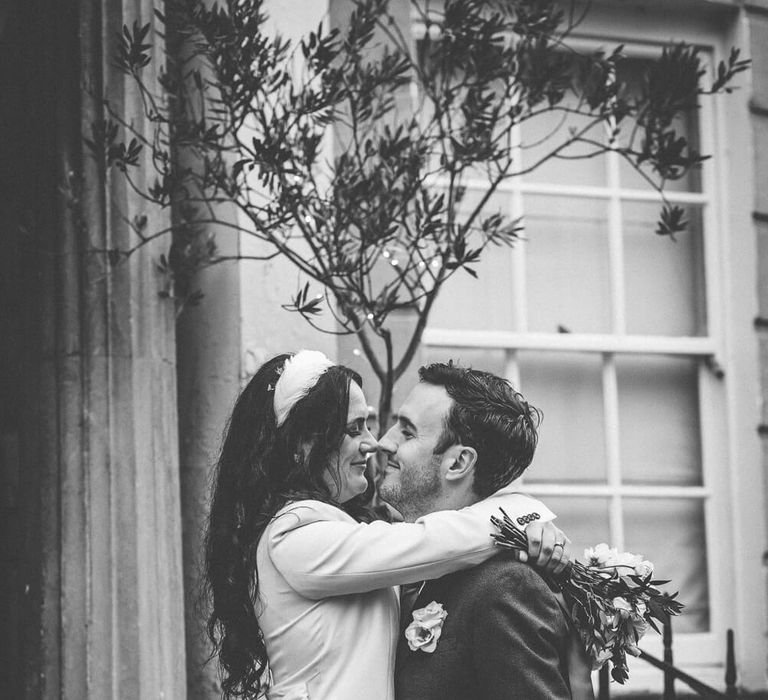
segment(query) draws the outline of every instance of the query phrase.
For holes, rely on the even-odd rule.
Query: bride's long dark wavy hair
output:
[[[323,477],[339,449],[346,430],[350,382],[362,383],[359,375],[344,366],[334,365],[324,372],[305,397],[296,403],[278,430],[273,407],[274,388],[285,361],[292,355],[281,354],[266,362],[250,381],[237,400],[227,427],[214,477],[212,498],[205,543],[204,597],[208,605],[207,631],[214,647],[213,656],[218,657],[224,697],[256,697],[264,685],[267,655],[257,616],[258,608],[259,580],[256,565],[256,549],[259,539],[276,512],[289,501],[309,498],[337,505],[359,519],[367,519],[370,512],[359,500],[342,505],[337,503]]]

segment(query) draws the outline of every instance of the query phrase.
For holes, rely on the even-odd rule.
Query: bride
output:
[[[367,407],[359,376],[349,368],[331,363],[321,352],[303,350],[294,355],[282,354],[266,362],[243,390],[230,417],[216,471],[206,540],[205,582],[211,605],[207,628],[221,669],[223,697],[256,697],[265,690],[269,700],[392,700],[395,651],[399,632],[399,585],[438,577],[479,563],[495,555],[489,518],[501,506],[513,517],[536,510],[542,517],[528,527],[529,548],[538,551],[541,538],[564,540],[564,535],[549,521],[555,516],[540,502],[505,489],[464,510],[430,513],[414,523],[390,523],[379,519],[356,498],[366,490],[366,461],[379,447],[366,425]],[[562,568],[562,548],[557,547],[546,566],[549,571]]]

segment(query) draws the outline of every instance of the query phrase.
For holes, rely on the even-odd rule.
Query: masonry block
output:
[[[758,332],[758,340],[760,368],[762,396],[761,403],[760,433],[767,445],[768,443],[768,400],[765,399],[768,397],[768,331],[763,330]]]
[[[755,223],[755,228],[757,255],[756,266],[757,264],[757,276],[758,312],[761,322],[768,323],[768,222],[763,222],[759,221]],[[768,326],[766,326],[764,332],[768,335]]]
[[[750,12],[749,17],[749,30],[750,40],[749,45],[742,50],[746,57],[751,59],[752,63],[749,73],[752,85],[752,99],[758,107],[768,109],[768,14]],[[768,0],[766,0],[764,9],[768,9]]]
[[[768,116],[753,115],[752,122],[754,157],[754,180],[755,184],[754,209],[761,214],[768,214],[768,189],[765,185],[768,180]]]

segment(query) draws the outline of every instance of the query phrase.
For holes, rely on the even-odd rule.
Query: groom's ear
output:
[[[471,447],[459,444],[452,447],[446,455],[444,477],[447,481],[451,481],[455,482],[463,479],[473,474],[478,455],[476,450]]]

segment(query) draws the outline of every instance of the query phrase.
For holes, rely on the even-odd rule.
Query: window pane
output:
[[[698,370],[696,361],[686,358],[639,356],[623,356],[616,359],[619,402],[620,457],[623,482],[629,484],[702,485],[698,394]]]
[[[447,362],[451,360],[464,366],[493,373],[499,376],[505,376],[506,362],[506,351],[498,349],[472,348],[459,348],[428,346],[422,346],[421,364],[425,365],[436,362]]]
[[[689,222],[687,231],[677,234],[674,241],[654,233],[661,206],[655,203],[625,202],[623,206],[627,330],[630,334],[695,336],[706,334],[706,323],[702,234],[702,212],[699,206],[687,206],[686,218]]]
[[[602,542],[611,543],[609,520],[609,503],[607,498],[597,498],[554,496],[547,495],[541,498],[557,516],[556,523],[566,534],[571,541],[571,547],[572,557],[584,562],[584,549]]]
[[[639,96],[641,92],[643,83],[643,72],[648,65],[650,61],[637,59],[627,59],[619,63],[618,74],[620,79],[626,81],[629,94]],[[686,138],[693,149],[700,150],[697,111],[692,109],[689,113],[675,120],[672,125],[678,135]],[[669,192],[680,191],[701,192],[701,166],[696,166],[680,178],[673,180],[667,180],[664,184],[664,189]],[[647,190],[651,187],[644,178],[626,160],[622,159],[620,167],[621,187],[626,188]],[[622,129],[622,139],[628,138],[632,131],[631,125],[627,120]],[[639,149],[642,132],[636,134],[635,149]],[[654,180],[658,182],[658,176],[644,168],[645,172],[651,175]]]
[[[429,321],[430,328],[455,328],[469,330],[513,330],[515,317],[513,298],[511,252],[509,248],[490,246],[483,255],[479,264],[473,266],[479,277],[474,278],[464,270],[458,270],[444,285],[434,304]]]
[[[636,554],[640,554],[654,563],[657,577],[672,580],[664,589],[672,593],[679,590],[681,600],[686,606],[681,616],[673,619],[673,631],[677,633],[692,632],[704,632],[709,630],[709,600],[703,502],[695,499],[627,499],[624,504],[626,549]]]
[[[532,331],[544,332],[605,333],[610,332],[610,290],[606,204],[602,200],[539,196],[526,196],[525,201],[525,230],[526,274],[528,294],[528,328]]]
[[[457,270],[445,283],[435,302],[430,318],[429,325],[434,328],[458,328],[470,330],[512,330],[517,327],[514,309],[512,274],[512,249],[507,246],[490,245],[485,250],[479,263],[472,266],[478,276],[474,278],[464,270]],[[495,194],[484,209],[480,221],[495,213],[504,214],[510,210],[509,194]],[[469,216],[484,194],[476,190],[466,190],[459,213],[459,221]],[[470,238],[469,247],[474,247],[477,243]]]
[[[575,144],[560,151],[559,157],[546,157],[571,138],[571,130],[581,131],[585,129],[584,137],[603,144],[605,140],[605,126],[593,117],[585,117],[559,110],[542,113],[521,124],[521,148],[523,167],[527,169],[544,159],[542,164],[524,175],[526,181],[556,184],[604,186],[606,182],[604,157],[585,157],[595,151],[595,147],[585,144]],[[559,107],[564,108],[572,108],[577,106],[575,96],[571,94],[565,98]]]
[[[520,390],[529,401],[543,412],[544,417],[539,432],[539,443],[533,463],[526,474],[526,481],[544,483],[606,483],[605,441],[604,437],[601,357],[574,353],[532,352],[519,351]]]

